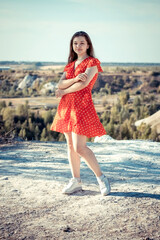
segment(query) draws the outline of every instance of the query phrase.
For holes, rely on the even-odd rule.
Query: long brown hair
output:
[[[86,32],[82,31],[78,31],[80,32],[76,32],[72,37],[70,43],[70,48],[68,60],[68,63],[70,63],[77,59],[78,56],[77,55],[74,51],[73,48],[73,41],[75,37],[77,37],[81,36],[85,37],[86,40],[89,46],[89,48],[87,50],[87,54],[92,57],[96,57],[94,55],[94,51],[93,46],[91,40],[89,36]]]

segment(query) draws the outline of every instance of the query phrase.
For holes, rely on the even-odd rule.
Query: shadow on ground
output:
[[[160,166],[158,161],[160,153],[153,143],[142,141],[137,143],[130,141],[125,141],[123,144],[122,141],[116,141],[116,143],[90,143],[88,144],[92,149],[97,157],[103,172],[107,175],[110,180],[111,184],[118,183],[133,183],[131,184],[143,183],[159,185],[160,183]],[[53,180],[61,182],[66,182],[71,176],[71,174],[67,157],[67,146],[65,142],[52,143],[50,142],[45,143],[33,141],[34,142],[22,142],[17,145],[4,147],[0,149],[0,173],[1,177],[21,175],[25,178],[29,178],[39,180]],[[97,183],[96,179],[91,170],[87,166],[83,160],[81,163],[81,174],[82,180],[86,183]],[[126,198],[128,193],[123,193]]]

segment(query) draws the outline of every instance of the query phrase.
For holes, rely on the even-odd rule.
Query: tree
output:
[[[33,132],[35,131],[35,123],[32,123],[32,119],[30,118],[28,119],[29,129],[32,133]]]
[[[35,129],[35,139],[38,140],[39,140],[40,134],[40,130],[38,126],[38,124]]]
[[[150,134],[151,134],[151,130],[150,126],[145,124],[146,123],[142,123],[141,125],[137,127],[138,133],[138,138],[143,139],[148,139]]]
[[[50,123],[52,123],[53,119],[53,114],[51,110],[48,111],[43,114],[43,117],[45,124]]]
[[[139,97],[137,96],[134,100],[133,104],[135,108],[136,107],[137,107],[141,105],[141,101]]]
[[[3,109],[2,112],[3,120],[6,121],[10,119],[13,119],[14,112],[15,111],[10,108],[12,107],[7,107]]]
[[[26,133],[26,129],[22,128],[19,133],[19,137],[20,137],[25,140],[26,140],[27,134]]]
[[[150,132],[149,139],[150,139],[154,141],[160,141],[160,139],[157,132],[156,128],[155,127],[151,129],[151,134]]]
[[[116,105],[113,105],[112,109],[111,110],[111,118],[113,123],[117,122],[119,119],[119,113],[117,108]]]
[[[6,79],[7,80],[3,80],[1,84],[1,88],[2,92],[9,92],[11,85],[10,87],[10,82]]]
[[[127,118],[128,120],[130,116],[128,107],[126,106],[124,107],[122,107],[120,114],[120,123],[124,122]]]
[[[58,141],[66,141],[64,134],[60,133],[59,136]]]
[[[27,117],[28,115],[28,106],[26,103],[25,105],[21,104],[22,105],[18,105],[16,109],[16,113],[17,115]]]
[[[135,109],[135,112],[136,120],[140,119],[140,107],[138,105]]]
[[[6,108],[6,102],[4,101],[0,101],[0,112],[2,108]]]
[[[110,120],[110,121],[106,128],[107,133],[112,137],[114,137],[114,132],[115,128],[114,130],[114,124],[112,120]]]
[[[140,119],[141,119],[145,118],[149,116],[149,112],[147,106],[143,105],[140,107]]]
[[[128,118],[127,121],[126,119],[120,127],[120,131],[119,135],[120,133],[120,138],[122,139],[126,139],[124,140],[129,139],[130,139],[132,135],[129,129],[129,123]]]
[[[120,112],[122,107],[119,97],[117,100],[116,107],[118,112]]]
[[[151,104],[148,110],[149,111],[149,115],[151,115],[155,113],[157,111],[158,111],[157,105],[154,103],[152,104]]]
[[[12,106],[13,105],[11,101],[10,103],[9,101],[8,106]]]
[[[150,86],[151,87],[155,87],[155,88],[159,87],[160,83],[158,80],[155,79],[151,81]]]
[[[40,140],[42,141],[46,141],[47,135],[47,133],[46,128],[43,128],[43,131],[42,131]]]
[[[15,127],[14,120],[14,115],[15,113],[13,109],[10,108],[12,107],[5,107],[7,108],[3,108],[1,111],[3,118],[5,129],[7,131],[8,131]]]
[[[122,91],[119,96],[120,101],[121,105],[125,105],[128,101],[130,97],[129,92],[123,91]]]

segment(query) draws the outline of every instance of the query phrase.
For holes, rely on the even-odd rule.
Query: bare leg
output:
[[[68,149],[68,157],[71,169],[72,176],[78,178],[80,178],[80,158],[79,154],[75,152],[73,145],[72,136],[71,132],[68,132],[64,133],[64,134],[66,138]]]
[[[100,167],[96,158],[94,154],[91,149],[89,149],[86,145],[86,136],[82,135],[78,135],[78,134],[72,132],[72,136],[73,146],[76,153],[83,157],[87,164],[89,166],[96,176],[96,177],[100,177],[102,174]]]

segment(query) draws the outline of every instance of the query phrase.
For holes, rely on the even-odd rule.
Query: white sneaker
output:
[[[70,194],[75,192],[79,190],[82,190],[82,182],[81,181],[79,182],[76,178],[72,178],[72,180],[71,178],[67,186],[63,188],[65,189],[62,190],[62,193],[66,194]]]
[[[100,190],[102,195],[105,196],[109,194],[111,190],[110,184],[106,176],[105,175],[103,175],[99,177],[98,176],[97,180],[99,184]]]

